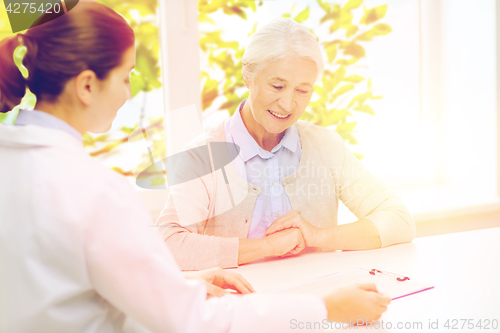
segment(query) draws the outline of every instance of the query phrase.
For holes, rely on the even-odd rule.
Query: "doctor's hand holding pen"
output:
[[[391,302],[391,298],[387,295],[378,292],[374,283],[368,283],[366,284],[358,284],[340,288],[323,297],[328,311],[328,320],[338,322],[348,322],[357,323],[359,319],[364,321],[364,323],[378,321],[381,316],[387,309],[387,305]]]

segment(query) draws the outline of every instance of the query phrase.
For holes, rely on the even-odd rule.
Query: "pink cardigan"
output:
[[[307,221],[321,228],[337,225],[338,200],[340,199],[359,219],[364,218],[371,220],[378,229],[383,247],[398,243],[411,242],[415,236],[415,224],[409,212],[399,197],[378,178],[371,174],[345,145],[343,140],[337,132],[317,126],[299,119],[296,124],[301,138],[302,156],[296,172],[282,180],[293,210],[298,211]],[[206,161],[198,154],[192,153],[175,167],[175,179],[192,179],[193,172],[198,173],[198,178],[171,187],[165,207],[155,223],[182,270],[198,270],[219,266],[225,268],[238,267],[239,238],[247,238],[251,218],[260,188],[247,182],[240,177],[231,163],[224,167],[228,181],[227,185],[221,168],[204,176],[203,170],[210,170],[211,161]],[[185,149],[203,146],[210,142],[225,142],[223,122],[193,140]]]

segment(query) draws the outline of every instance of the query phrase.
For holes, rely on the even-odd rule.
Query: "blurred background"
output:
[[[289,17],[308,27],[318,39],[324,54],[325,74],[315,87],[312,99],[302,119],[338,132],[349,147],[369,170],[379,177],[401,197],[416,220],[418,236],[500,226],[499,125],[498,97],[500,4],[494,0],[355,0],[345,1],[323,0],[171,0],[164,2],[153,0],[99,0],[124,16],[136,32],[137,64],[131,78],[133,97],[119,112],[110,132],[103,134],[85,134],[85,149],[93,156],[130,179],[132,185],[145,197],[154,218],[158,215],[166,199],[165,177],[152,179],[154,190],[146,190],[136,186],[135,177],[152,163],[182,150],[183,146],[194,137],[231,116],[240,102],[248,96],[241,73],[241,58],[253,32],[274,18]],[[32,108],[36,98],[28,92],[21,106],[0,117],[0,122],[13,123],[19,108]],[[0,2],[0,39],[12,35],[5,6]],[[339,223],[349,223],[358,219],[344,206],[340,204]],[[16,51],[15,60],[21,65],[23,47]]]

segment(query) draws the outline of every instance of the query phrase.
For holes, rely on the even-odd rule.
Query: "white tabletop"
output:
[[[412,280],[433,285],[434,289],[392,301],[378,326],[371,329],[377,332],[425,332],[500,332],[500,227],[473,231],[420,238],[415,239],[412,243],[392,246],[386,248],[366,251],[307,252],[294,257],[279,259],[266,259],[242,266],[234,270],[244,276],[253,286],[257,292],[266,292],[295,285],[302,282],[349,267],[356,266],[370,269],[374,268],[409,276]],[[397,329],[398,325],[408,329]],[[485,327],[489,320],[489,328]]]

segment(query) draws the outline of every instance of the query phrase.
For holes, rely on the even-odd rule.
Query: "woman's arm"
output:
[[[191,229],[184,228],[177,224],[178,223],[162,223],[160,232],[171,250],[179,265],[184,270],[197,270],[218,267],[228,268],[233,267],[265,257],[276,256],[299,253],[305,246],[305,242],[300,231],[297,229],[280,231],[270,236],[258,239],[246,239],[230,238],[202,235]]]
[[[343,147],[344,158],[341,170],[339,198],[346,206],[359,220],[356,226],[340,225],[337,230],[349,233],[348,239],[354,244],[356,237],[365,237],[373,245],[376,241],[374,226],[377,230],[380,240],[380,246],[384,247],[400,243],[411,242],[415,236],[415,224],[411,215],[402,201],[393,190],[389,189],[381,179],[373,175],[344,144],[341,136],[334,132],[333,136],[339,146]]]
[[[204,235],[209,216],[210,200],[210,194],[214,193],[214,174],[210,173],[210,161],[202,147],[198,149],[188,149],[174,161],[168,161],[168,168],[169,194],[165,206],[156,222],[157,230],[170,249],[174,257],[182,270],[198,270],[216,267],[229,268],[238,266],[238,256],[239,242],[238,237],[220,237]]]
[[[196,154],[186,155],[178,161],[174,173],[169,173],[171,182],[177,184],[169,187],[169,194],[164,208],[156,222],[157,229],[174,256],[182,270],[197,270],[215,267],[229,268],[236,267],[240,264],[247,263],[263,257],[280,256],[287,253],[294,254],[300,252],[304,247],[304,241],[298,230],[277,233],[271,237],[260,239],[240,239],[236,236],[238,229],[230,230],[236,225],[231,222],[231,217],[225,217],[230,222],[223,231],[224,226],[214,224],[208,221],[210,205],[210,196],[213,192],[213,178],[216,174],[202,174],[210,170],[203,158]],[[209,234],[219,234],[224,236],[203,235],[206,227],[212,228],[216,227],[220,230],[214,230]],[[236,237],[230,237],[233,233]]]
[[[173,201],[172,194],[170,192],[166,205],[156,223],[157,228],[161,236],[171,251],[178,264],[182,270],[198,270],[216,267],[229,268],[238,266],[238,261],[239,241],[238,237],[220,237],[207,235],[203,235],[203,231],[204,227],[207,222],[208,211],[200,200],[191,200],[194,198],[186,198],[187,204],[191,205],[190,216],[181,213],[182,208],[176,208]],[[187,219],[200,222],[182,226],[181,221]],[[192,196],[197,196],[194,192]]]
[[[400,243],[411,242],[415,236],[415,224],[409,212],[402,202],[400,198],[379,179],[369,172],[364,166],[344,144],[341,137],[336,133],[332,133],[333,146],[344,153],[343,165],[333,166],[341,174],[338,178],[339,186],[339,198],[359,220],[355,222],[326,228],[319,228],[307,221],[296,211],[291,211],[275,220],[270,228],[266,231],[266,235],[271,235],[276,232],[289,228],[299,228],[303,235],[306,245],[325,249],[358,250],[372,249]]]
[[[266,232],[266,237],[271,237],[277,232],[281,232],[290,228],[298,228],[301,232],[304,238],[306,246],[311,247],[316,247],[324,249],[339,250],[364,250],[377,248],[381,247],[380,235],[374,224],[369,220],[365,219],[361,219],[355,222],[338,226],[323,228],[316,227],[303,218],[297,211],[292,210],[276,220]]]
[[[365,250],[379,248],[381,247],[381,242],[379,233],[375,225],[369,220],[365,219],[361,219],[355,222],[342,225],[319,229],[318,236],[315,243],[311,246],[327,249],[335,250],[339,249],[344,250]]]

